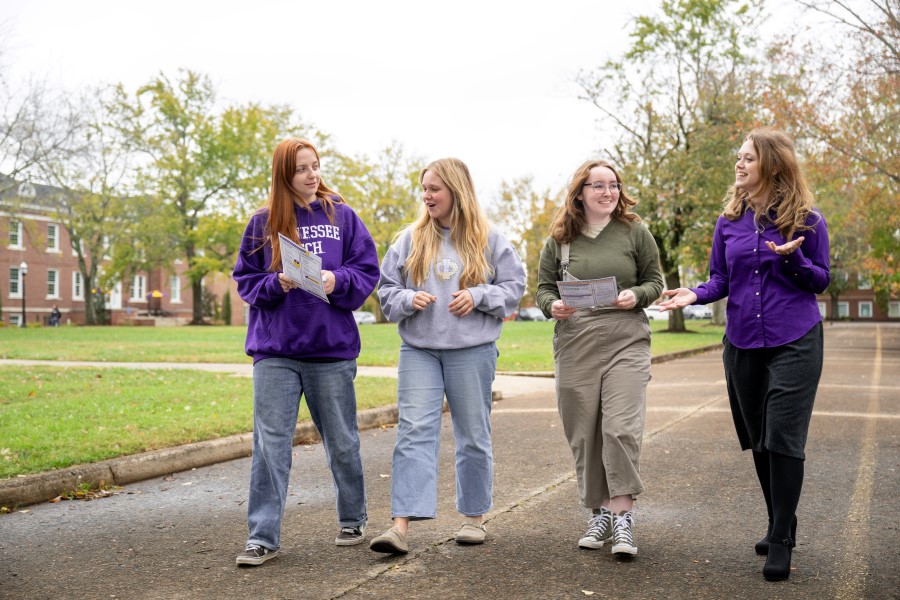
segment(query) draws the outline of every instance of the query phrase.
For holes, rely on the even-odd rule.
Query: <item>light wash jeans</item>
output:
[[[307,362],[284,358],[269,358],[254,363],[254,422],[253,449],[248,507],[249,542],[275,550],[279,549],[282,518],[286,501],[292,457],[293,438],[302,394],[305,398],[313,421],[322,438],[336,493],[338,520],[341,527],[363,526],[367,521],[365,492],[356,415],[356,401],[354,384],[356,360],[323,363]]]
[[[457,510],[468,517],[486,514],[492,507],[493,464],[490,416],[492,400],[491,391],[498,353],[494,342],[469,348],[445,350],[421,349],[402,342],[399,359],[398,388],[399,421],[392,468],[391,517],[408,517],[412,520],[436,518],[437,500],[437,472],[443,400],[445,392],[451,415],[456,446],[456,474]]]

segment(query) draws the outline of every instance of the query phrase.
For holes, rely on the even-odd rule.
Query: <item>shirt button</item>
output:
[[[758,274],[759,271],[757,270],[755,270],[754,273]]]
[[[755,249],[754,247],[753,252],[756,252],[756,248]]]
[[[756,318],[760,318],[762,316],[759,314],[755,315],[758,317]]]
[[[760,292],[756,292],[755,296],[756,294],[758,297],[759,293]]]

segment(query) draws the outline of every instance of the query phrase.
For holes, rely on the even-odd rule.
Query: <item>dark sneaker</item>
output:
[[[336,545],[341,546],[347,546],[358,545],[364,541],[365,525],[361,526],[355,527],[342,527],[338,535],[335,540]]]
[[[236,560],[236,564],[240,566],[257,566],[277,556],[278,551],[269,549],[258,544],[248,543],[244,551],[237,556]]]
[[[605,542],[612,538],[613,526],[613,515],[607,508],[601,508],[601,512],[593,515],[589,522],[589,526],[585,534],[578,542],[578,546],[582,548],[594,549],[601,548]]]
[[[634,517],[631,511],[624,511],[618,515],[613,515],[613,545],[611,550],[613,554],[621,554],[633,556],[637,554],[638,549],[634,542],[633,532],[634,524]]]

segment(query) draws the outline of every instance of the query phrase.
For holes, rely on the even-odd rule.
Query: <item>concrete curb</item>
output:
[[[252,449],[252,433],[244,433],[214,440],[205,441],[117,458],[86,465],[80,465],[54,471],[0,480],[0,506],[12,508],[46,501],[76,489],[82,484],[99,485],[124,485],[251,455]],[[398,412],[396,404],[360,412],[357,419],[360,430],[396,423]],[[320,442],[320,437],[314,425],[310,421],[297,424],[293,444],[308,444]]]
[[[94,487],[101,485],[124,485],[252,455],[252,432],[238,435],[121,457],[86,465],[80,465],[58,470],[0,480],[0,507],[12,508],[46,501],[73,490],[86,483]],[[399,418],[396,404],[358,412],[358,426],[360,430],[395,424]],[[310,422],[298,423],[293,444],[308,444],[320,442],[320,438],[314,425]],[[651,359],[651,363],[659,363],[703,353],[720,348],[721,343],[691,350],[656,356]],[[554,372],[534,372],[530,373],[498,372],[497,375],[512,375],[526,377],[554,377]],[[501,400],[503,392],[493,391],[493,401]]]

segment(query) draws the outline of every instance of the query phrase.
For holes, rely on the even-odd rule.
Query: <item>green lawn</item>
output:
[[[0,366],[0,478],[44,471],[167,447],[252,431],[252,378],[227,374],[171,369],[140,370],[113,368],[85,368]],[[396,403],[396,380],[391,378],[359,377],[356,383],[359,410]],[[305,402],[301,406],[300,421],[309,420]]]
[[[246,327],[62,327],[58,328],[0,328],[0,358],[52,360],[78,360],[112,362],[176,362],[235,363],[250,362],[243,350]],[[506,322],[498,344],[500,352],[498,369],[502,371],[553,371],[551,340],[554,322]],[[707,321],[688,321],[689,333],[668,333],[666,322],[653,321],[652,353],[657,355],[720,343],[724,328],[709,325]],[[396,366],[400,341],[395,324],[361,325],[362,351],[357,363],[368,366]]]
[[[252,431],[252,379],[225,374],[170,369],[69,368],[58,366],[0,366],[0,478],[45,471],[171,446]],[[59,328],[0,328],[0,358],[118,362],[250,362],[243,352],[245,327],[63,327]],[[553,322],[506,322],[500,339],[498,371],[553,371],[552,348]],[[666,323],[653,321],[652,352],[656,355],[720,343],[723,329],[700,322],[689,322],[690,333],[665,333]],[[361,326],[363,352],[358,360],[360,365],[396,366],[400,341],[395,324]],[[396,402],[396,380],[359,376],[357,390],[360,410]],[[309,419],[304,407],[300,419]]]

